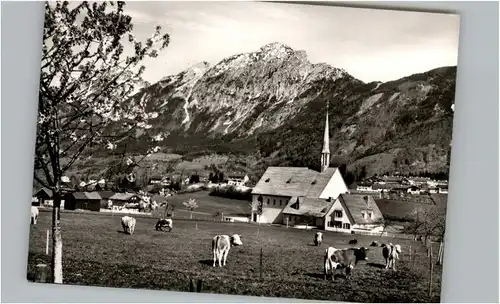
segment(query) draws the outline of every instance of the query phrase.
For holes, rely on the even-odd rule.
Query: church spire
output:
[[[329,105],[327,101],[326,117],[325,124],[324,136],[323,141],[323,146],[321,156],[321,172],[323,172],[329,167],[330,161],[329,137],[329,133],[328,112],[328,107]]]

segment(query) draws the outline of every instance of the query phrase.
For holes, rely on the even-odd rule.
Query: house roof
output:
[[[338,198],[345,209],[347,209],[349,217],[353,222],[353,224],[372,224],[384,218],[380,210],[374,200],[372,196],[368,195],[341,194]],[[373,211],[373,219],[365,219],[362,215],[362,211]]]
[[[75,199],[82,200],[101,200],[101,196],[96,192],[75,192],[71,194]]]
[[[266,171],[252,191],[252,193],[257,194],[272,195],[290,197],[296,196],[319,197],[329,181],[338,168],[333,167],[327,168],[326,172],[320,172],[312,170],[306,167],[268,167]]]
[[[53,194],[52,190],[44,187],[36,191],[33,195],[34,196],[38,197],[42,195],[43,195],[49,198],[52,198]]]
[[[115,194],[113,191],[99,191],[98,193],[102,199],[108,199]]]
[[[88,199],[95,200],[101,200],[101,197],[98,192],[85,192],[85,196],[86,195]]]
[[[321,218],[325,216],[334,204],[334,201],[329,201],[325,199],[314,198],[304,197],[292,197],[281,213],[295,215],[308,215]]]
[[[114,195],[109,198],[109,199],[113,200],[128,201],[132,198],[135,197],[141,198],[136,194],[134,193],[115,193]]]

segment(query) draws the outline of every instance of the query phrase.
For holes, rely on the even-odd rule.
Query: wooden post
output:
[[[287,216],[286,221],[286,227],[289,228],[289,219]]]
[[[198,230],[197,225],[197,221],[195,224],[195,229]]]
[[[261,247],[260,252],[260,280],[262,280],[262,276],[263,260],[263,250]]]
[[[429,249],[429,266],[430,270],[429,287],[429,297],[431,297],[432,291],[433,272],[432,254],[432,246],[430,246]]]
[[[196,290],[199,294],[202,290],[202,282],[203,282],[200,278],[197,283],[197,287]]]
[[[37,264],[36,267],[35,282],[40,283],[46,283],[47,281],[47,274],[49,270],[49,267],[45,264]]]
[[[49,255],[49,229],[47,229],[46,234],[46,255]]]
[[[439,249],[438,256],[437,260],[436,265],[441,265],[442,263],[442,261],[444,249],[443,241],[440,241],[440,245]]]
[[[221,222],[225,221],[224,220],[224,217],[222,212],[221,214]]]

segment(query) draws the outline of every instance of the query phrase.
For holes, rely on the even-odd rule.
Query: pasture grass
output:
[[[139,288],[178,291],[189,291],[189,279],[203,279],[203,292],[228,294],[339,301],[372,302],[439,302],[441,267],[435,266],[433,290],[432,297],[428,296],[429,261],[421,243],[409,241],[356,235],[360,246],[369,246],[373,240],[402,244],[404,251],[395,273],[381,269],[383,262],[381,248],[371,247],[368,262],[362,262],[354,269],[351,281],[346,281],[340,271],[335,282],[323,281],[323,254],[328,245],[338,248],[349,247],[348,240],[352,239],[351,235],[324,232],[324,244],[320,247],[312,246],[313,232],[289,228],[239,223],[227,223],[199,221],[174,220],[174,228],[171,233],[154,231],[155,218],[138,217],[134,235],[126,235],[121,232],[120,216],[99,216],[91,214],[63,213],[60,218],[63,235],[63,254],[64,284],[71,284],[108,287]],[[28,265],[28,279],[33,278],[35,265],[41,262],[49,263],[50,257],[45,254],[46,230],[50,229],[51,217],[50,212],[41,212],[37,226],[31,226]],[[225,268],[212,267],[211,239],[215,234],[242,234],[243,246],[231,248]],[[410,264],[407,253],[410,244],[418,250],[414,269]],[[259,258],[261,247],[263,251],[263,280],[259,278]]]

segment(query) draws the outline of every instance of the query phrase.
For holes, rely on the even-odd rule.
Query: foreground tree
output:
[[[157,27],[152,37],[143,43],[137,41],[132,33],[132,18],[124,13],[125,2],[77,3],[64,2],[46,2],[38,109],[37,138],[35,152],[35,168],[34,177],[37,182],[53,191],[54,199],[52,218],[52,277],[54,283],[63,283],[62,258],[62,240],[60,222],[60,205],[63,192],[61,177],[78,161],[84,162],[92,157],[92,153],[98,149],[124,149],[123,143],[139,129],[150,129],[149,120],[156,117],[158,113],[147,113],[145,102],[130,97],[143,85],[142,76],[145,68],[139,64],[145,59],[157,57],[159,52],[168,45],[169,35],[161,33],[161,28]],[[152,147],[145,155],[158,151],[158,147]],[[132,158],[126,167],[133,167],[136,160]],[[129,55],[125,55],[126,44],[131,45]]]

